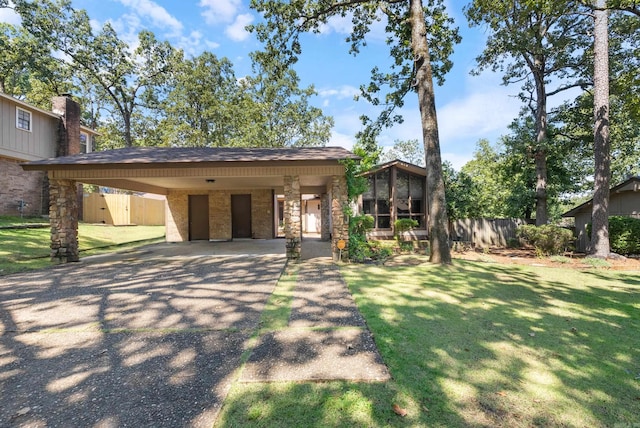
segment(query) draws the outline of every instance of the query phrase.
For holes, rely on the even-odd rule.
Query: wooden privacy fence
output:
[[[135,195],[90,193],[83,196],[83,221],[89,223],[100,223],[114,225],[165,225],[165,200],[148,198]]]
[[[507,246],[508,240],[516,238],[516,230],[518,226],[528,224],[523,219],[481,219],[464,219],[453,221],[451,225],[450,234],[452,241],[462,241],[471,242],[478,246],[485,247],[493,245],[496,246]]]

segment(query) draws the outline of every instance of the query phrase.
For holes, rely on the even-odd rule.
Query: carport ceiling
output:
[[[284,175],[299,175],[302,193],[315,193],[323,191],[330,182],[332,176],[345,173],[340,160],[359,158],[341,147],[319,147],[314,148],[280,148],[276,149],[254,148],[135,148],[121,149],[55,158],[31,162],[22,165],[25,170],[48,170],[50,177],[131,190],[165,194],[170,190],[179,189],[202,190],[269,188],[281,192],[284,184]]]

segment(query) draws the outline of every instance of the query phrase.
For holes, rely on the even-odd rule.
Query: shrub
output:
[[[401,236],[403,232],[411,230],[419,225],[418,221],[409,218],[397,219],[394,224],[395,228],[396,237]]]
[[[640,219],[629,217],[613,216],[609,218],[609,238],[611,251],[623,255],[631,255],[640,254]]]
[[[554,225],[544,225],[540,226],[528,225],[524,225],[517,228],[517,236],[534,247],[538,255],[557,255],[563,253],[570,245],[573,240],[573,235],[571,231]]]

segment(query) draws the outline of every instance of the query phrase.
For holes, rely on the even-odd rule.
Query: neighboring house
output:
[[[632,177],[627,180],[610,189],[609,206],[609,216],[623,216],[640,218],[640,177]],[[577,238],[576,243],[576,250],[582,252],[586,252],[589,245],[589,238],[587,232],[587,227],[591,220],[593,201],[592,199],[561,215],[564,217],[574,217]]]
[[[320,195],[321,238],[332,239],[334,258],[340,253],[337,244],[339,240],[348,240],[348,225],[343,209],[348,204],[344,160],[360,158],[340,147],[295,148],[157,148],[149,147],[112,150],[31,162],[22,165],[26,171],[48,171],[50,191],[57,196],[51,210],[52,240],[52,257],[68,261],[78,260],[77,241],[74,234],[77,230],[77,219],[72,215],[78,208],[74,192],[78,182],[165,195],[167,199],[165,221],[167,242],[177,242],[195,240],[270,239],[277,236],[280,219],[283,224],[287,253],[290,258],[299,258],[302,245],[302,194]],[[278,202],[278,195],[284,195],[282,203]]]
[[[398,160],[394,160],[377,166],[363,174],[368,180],[368,188],[358,199],[358,210],[360,214],[368,214],[374,217],[374,229],[370,232],[370,236],[378,238],[392,238],[394,234],[394,224],[397,219],[410,218],[418,221],[418,227],[413,230],[412,235],[423,238],[427,236],[427,215],[428,211],[426,190],[426,169],[422,167]]]
[[[0,93],[0,215],[35,215],[48,214],[49,206],[45,173],[40,171],[25,171],[20,167],[20,163],[67,155],[71,151],[77,153],[86,153],[92,150],[94,136],[98,135],[92,130],[80,125],[80,110],[79,105],[66,96],[53,98],[53,111],[47,111],[33,106],[8,95]]]

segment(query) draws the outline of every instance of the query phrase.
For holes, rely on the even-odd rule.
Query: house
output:
[[[624,216],[640,218],[640,177],[632,177],[610,189],[609,206],[609,216]],[[576,243],[576,250],[582,252],[586,252],[589,245],[589,238],[587,232],[587,227],[591,220],[593,199],[590,200],[570,210],[562,215],[564,217],[574,217],[577,238]]]
[[[24,171],[48,171],[51,202],[50,216],[52,257],[65,261],[78,260],[77,237],[77,199],[74,195],[77,183],[86,183],[135,191],[148,192],[166,196],[165,228],[167,242],[180,242],[198,240],[271,239],[276,237],[280,219],[282,218],[287,256],[293,259],[299,258],[302,246],[302,207],[303,195],[320,195],[321,238],[331,240],[334,257],[341,254],[337,246],[340,240],[348,241],[348,223],[343,212],[347,202],[346,173],[343,160],[359,158],[341,147],[287,148],[194,148],[140,147],[104,151],[39,160],[22,164]],[[282,206],[278,201],[278,195],[283,195]]]
[[[49,204],[45,175],[42,171],[25,171],[20,167],[20,163],[67,155],[71,153],[86,153],[92,150],[95,131],[80,125],[80,107],[68,96],[54,97],[52,112],[41,109],[0,92],[0,215],[35,215],[48,214]]]
[[[427,236],[427,218],[428,208],[427,203],[426,169],[422,167],[399,160],[395,160],[377,166],[362,174],[366,178],[368,183],[367,189],[358,199],[358,213],[363,214],[368,214],[374,217],[374,227],[369,236],[381,239],[394,238],[394,224],[397,219],[409,218],[417,221],[419,226],[411,232],[416,237],[423,238]]]

